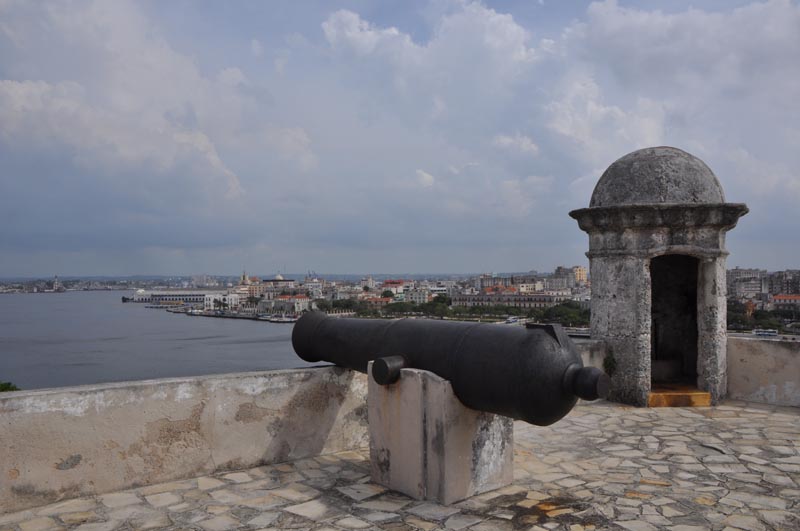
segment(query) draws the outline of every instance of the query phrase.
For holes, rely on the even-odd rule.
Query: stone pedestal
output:
[[[369,365],[368,403],[371,473],[373,481],[417,499],[428,500],[447,505],[474,495],[509,485],[513,479],[513,421],[509,418],[465,408],[454,395],[450,382],[428,371],[413,369],[402,369],[400,378],[396,383],[384,386],[377,384],[372,376],[372,363]]]

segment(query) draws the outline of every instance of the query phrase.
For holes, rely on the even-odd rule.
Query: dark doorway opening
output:
[[[697,304],[698,258],[682,255],[665,255],[651,259],[650,266],[652,296],[651,363],[651,374],[653,383],[680,382],[695,384],[697,376],[698,337]]]

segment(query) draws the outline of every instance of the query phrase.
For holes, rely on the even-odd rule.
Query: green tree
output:
[[[394,293],[393,291],[387,289],[382,292],[381,297],[386,298],[393,298],[395,294]]]
[[[451,306],[452,305],[452,301],[451,297],[448,296],[443,294],[440,294],[435,296],[433,302],[443,304],[447,306]]]
[[[11,382],[6,382],[0,381],[0,392],[6,392],[17,391],[22,390]]]

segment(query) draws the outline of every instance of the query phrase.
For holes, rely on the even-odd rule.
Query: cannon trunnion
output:
[[[310,312],[299,319],[293,328],[292,343],[297,354],[307,362],[326,361],[366,373],[368,361],[374,361],[373,376],[378,383],[387,384],[396,380],[401,368],[415,368],[430,371],[451,382],[454,393],[465,406],[473,409],[502,415],[543,426],[554,423],[566,415],[580,398],[591,400],[606,396],[610,382],[607,375],[594,367],[583,367],[581,358],[559,325],[510,326],[464,322],[420,319],[383,320],[331,318],[320,312]]]

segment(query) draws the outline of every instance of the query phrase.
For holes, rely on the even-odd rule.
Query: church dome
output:
[[[724,195],[721,185],[712,171],[702,160],[680,149],[664,146],[641,149],[628,154],[611,164],[601,177],[595,188],[591,198],[590,207],[608,207],[630,205],[663,204],[719,204],[725,202]]]

